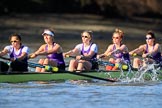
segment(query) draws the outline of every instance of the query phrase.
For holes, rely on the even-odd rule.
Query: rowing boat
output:
[[[113,80],[109,80],[113,78],[119,79],[120,77],[121,79],[121,73],[120,71],[112,72],[114,71],[106,72],[92,71],[79,73],[75,72],[70,72],[66,71],[62,72],[63,71],[59,71],[57,72],[40,72],[42,73],[35,72],[31,72],[17,73],[1,74],[0,75],[0,83],[17,83],[33,81],[57,81],[74,80],[88,80],[95,79],[104,80],[104,79],[110,82],[116,82]],[[131,73],[128,75],[127,76],[128,72],[124,72],[125,77],[130,77],[130,78],[134,75]],[[162,74],[158,72],[157,77],[160,80],[162,80]],[[148,74],[144,76],[146,77],[147,75],[147,78],[144,78],[148,80],[151,74],[152,73],[146,73]]]
[[[90,72],[79,73],[73,72],[69,73],[68,71],[66,72],[54,72],[56,73],[48,72],[31,72],[17,73],[1,74],[0,75],[0,83],[6,83],[4,82],[15,83],[21,82],[34,81],[52,81],[65,80],[63,81],[68,80],[79,80],[83,79],[87,80],[92,79],[91,77],[83,76],[81,75],[97,76],[95,77],[104,78],[108,78],[107,75],[109,73],[105,72],[96,72],[98,71]]]
[[[16,72],[12,72],[5,74],[1,73],[0,76],[0,83],[15,83],[33,81],[56,81],[75,80],[88,80],[95,79],[105,81],[113,82],[120,81],[124,79],[129,80],[127,79],[136,80],[156,80],[154,79],[162,80],[162,71],[158,70],[158,72],[155,72],[156,68],[156,64],[147,65],[149,66],[145,69],[141,71],[130,71],[132,70],[125,71],[123,72],[122,70],[118,71],[102,71],[104,70],[97,71],[99,70],[80,72],[76,72],[62,71],[57,68],[58,67],[53,67],[46,65],[45,66],[40,64],[29,62],[28,61],[28,66],[33,68],[38,67],[43,68],[51,72],[26,72],[20,73]],[[112,65],[108,62],[103,62],[107,65]],[[7,60],[8,60],[8,58],[2,57],[0,57],[1,58]],[[152,72],[150,71],[151,69],[152,71]],[[130,69],[132,68],[127,68]],[[113,80],[116,79],[118,80]],[[141,69],[143,69],[142,67]]]

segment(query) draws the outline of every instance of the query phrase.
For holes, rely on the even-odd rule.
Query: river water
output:
[[[66,82],[59,83],[53,82],[44,83],[44,84],[37,82],[18,83],[16,84],[1,83],[0,86],[0,108],[33,108],[31,107],[38,108],[55,108],[53,107],[62,108],[78,108],[76,107],[83,108],[117,108],[124,108],[122,107],[131,108],[145,108],[143,107],[152,108],[161,108],[162,104],[162,82],[156,82],[141,84],[114,84],[106,82],[94,83],[84,83],[86,82],[79,83],[75,83],[70,81],[66,81]]]

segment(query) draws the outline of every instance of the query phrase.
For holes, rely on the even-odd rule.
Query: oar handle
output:
[[[58,70],[58,67],[54,67],[47,65],[43,65],[31,62],[28,62],[28,66],[36,68],[35,67],[45,68],[46,71],[57,72],[58,72],[59,68]]]
[[[114,67],[120,68],[120,67],[125,70],[128,69],[128,66],[124,64],[118,63],[113,64],[113,63],[106,61],[104,61],[98,60],[98,64],[102,66],[102,65],[105,66],[107,65],[112,66],[116,66]]]
[[[64,57],[69,58],[76,58],[76,56],[67,55]]]
[[[45,70],[53,72],[58,72],[59,68],[58,70],[58,67],[47,66],[43,66],[45,67]]]
[[[138,56],[141,57],[143,56],[136,53],[133,53],[132,56],[134,57]],[[150,58],[153,59],[153,56],[150,54],[146,56],[146,58]]]

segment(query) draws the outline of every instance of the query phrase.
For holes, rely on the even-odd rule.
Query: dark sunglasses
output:
[[[147,38],[146,36],[146,40],[153,39],[152,37]]]
[[[14,43],[19,41],[13,40],[15,41],[10,41],[11,43],[15,42]]]
[[[112,39],[119,39],[119,37],[112,37]]]
[[[86,38],[90,38],[87,36],[80,36],[83,38],[83,37]]]

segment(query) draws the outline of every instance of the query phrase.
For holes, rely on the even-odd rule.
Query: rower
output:
[[[141,45],[137,48],[129,52],[130,55],[138,54],[139,56],[142,52],[142,57],[143,59],[138,58],[140,57],[134,57],[133,64],[133,68],[137,69],[141,67],[142,66],[146,65],[146,60],[148,64],[149,63],[160,63],[162,61],[161,54],[161,49],[160,44],[155,42],[156,38],[154,32],[150,30],[146,33],[146,44]]]
[[[10,62],[11,60],[10,66],[7,68],[7,64],[1,63],[2,66],[1,67],[2,70],[1,71],[13,71],[11,72],[18,71],[28,71],[28,67],[27,58],[29,52],[29,48],[27,46],[23,45],[21,41],[21,37],[20,34],[15,33],[13,34],[9,37],[9,41],[11,42],[11,45],[6,46],[0,53],[0,57],[1,56],[9,55],[10,60],[9,58]],[[3,70],[2,67],[5,66],[5,67]],[[9,70],[8,69],[9,68]]]
[[[130,63],[130,57],[129,59],[128,49],[126,45],[122,43],[122,38],[123,40],[124,35],[123,31],[117,28],[116,28],[114,33],[113,34],[112,38],[113,42],[113,44],[110,44],[107,49],[103,54],[97,55],[98,60],[100,58],[112,56],[113,57],[109,58],[109,62],[113,64],[117,64]],[[119,69],[118,65],[112,66],[107,65],[106,68],[106,70],[115,70]]]
[[[44,37],[45,44],[41,45],[39,49],[33,53],[29,55],[29,58],[36,58],[38,56],[43,55],[47,57],[45,58],[41,58],[38,63],[42,65],[49,65],[53,67],[57,67],[61,70],[65,70],[65,64],[63,56],[63,50],[61,46],[57,43],[55,42],[54,35],[55,37],[53,30],[49,29],[45,29],[43,33],[42,32],[43,39]],[[40,72],[51,71],[49,70],[44,69],[46,68],[36,67],[36,68],[36,72]]]
[[[66,57],[66,55],[76,55],[76,58],[71,60],[69,66],[69,71],[80,71],[78,72],[85,70],[93,70],[98,69],[98,65],[96,61],[97,59],[96,60],[98,49],[97,45],[92,41],[93,37],[93,32],[91,31],[83,31],[81,34],[82,43],[78,44],[75,48],[69,51],[64,53],[64,57]]]

